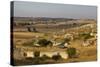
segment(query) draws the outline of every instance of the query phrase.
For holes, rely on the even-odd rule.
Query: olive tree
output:
[[[72,58],[76,56],[76,48],[72,47],[71,47],[67,49],[67,51],[69,58]]]

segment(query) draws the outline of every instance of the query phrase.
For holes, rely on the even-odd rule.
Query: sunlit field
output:
[[[13,55],[14,65],[19,65],[36,64],[44,64],[61,63],[77,62],[92,61],[96,61],[97,59],[97,40],[97,36],[96,21],[94,20],[82,20],[76,19],[78,20],[70,20],[66,22],[67,21],[60,22],[54,21],[53,20],[51,24],[51,22],[47,21],[49,23],[43,23],[39,21],[36,22],[38,23],[28,23],[30,24],[24,23],[24,21],[20,23],[21,22],[15,21],[18,22],[14,26],[12,34],[13,36],[13,43],[14,47],[13,52],[14,50]],[[29,22],[28,20],[27,22]],[[54,22],[56,23],[52,23]]]

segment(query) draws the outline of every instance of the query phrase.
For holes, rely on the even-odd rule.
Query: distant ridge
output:
[[[77,19],[67,18],[57,18],[45,17],[13,17],[15,21],[16,20],[41,20],[39,21],[43,20],[42,21],[55,20],[75,20]]]

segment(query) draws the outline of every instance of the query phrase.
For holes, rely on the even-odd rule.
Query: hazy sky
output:
[[[64,18],[81,18],[96,19],[97,17],[97,7],[95,6],[89,6],[75,5],[58,4],[44,3],[30,2],[18,1],[14,1],[14,16],[19,17],[49,17]]]

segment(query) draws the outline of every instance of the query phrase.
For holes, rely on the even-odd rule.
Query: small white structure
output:
[[[32,51],[27,51],[26,53],[26,57],[32,57],[33,59],[34,55]]]
[[[40,45],[36,43],[37,44],[33,44],[38,47],[40,46]]]
[[[82,46],[89,46],[90,45],[89,41],[84,41],[82,44]]]
[[[55,46],[59,46],[57,45],[62,44],[55,41],[52,41],[54,47]]]
[[[66,43],[65,42],[64,47],[68,47],[68,43]]]
[[[61,57],[64,59],[68,59],[68,54],[65,52],[60,52]]]

